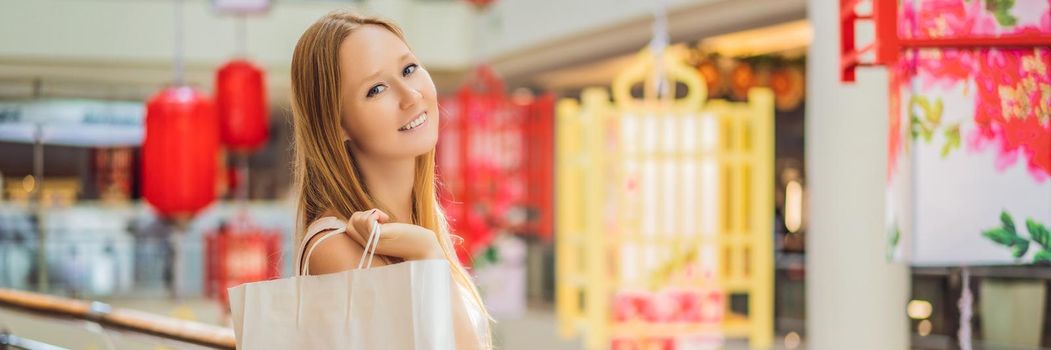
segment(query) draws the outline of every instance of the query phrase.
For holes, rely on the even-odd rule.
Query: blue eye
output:
[[[403,69],[403,75],[406,76],[410,75],[418,69],[418,65],[416,64],[410,64]]]
[[[367,97],[372,97],[386,89],[386,86],[382,85],[376,85],[369,90],[367,94]]]

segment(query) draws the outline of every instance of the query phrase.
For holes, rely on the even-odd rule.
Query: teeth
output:
[[[405,126],[404,126],[398,130],[405,131],[410,130],[415,128],[422,124],[426,119],[427,115],[428,114],[424,113],[417,118],[411,121]]]

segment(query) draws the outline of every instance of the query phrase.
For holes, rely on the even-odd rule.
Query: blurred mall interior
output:
[[[235,348],[228,287],[294,275],[297,194],[293,180],[291,73],[292,51],[306,27],[332,10],[349,9],[393,20],[435,83],[442,112],[436,159],[441,201],[459,243],[459,258],[474,277],[494,322],[493,339],[496,349],[880,349],[1051,349],[1051,0],[0,0],[0,349],[138,349]]]

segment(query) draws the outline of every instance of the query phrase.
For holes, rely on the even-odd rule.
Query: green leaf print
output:
[[[1002,228],[995,228],[982,232],[982,235],[996,243],[1009,247],[1013,246],[1015,243],[1014,235]]]
[[[1012,235],[1018,235],[1014,224],[1013,219],[1010,214],[1005,211],[1002,211],[1000,217],[1001,222],[1004,229],[1008,230]]]
[[[1023,257],[1026,253],[1029,247],[1029,241],[1025,239],[1020,237],[1016,237],[1013,244],[1012,249],[1012,254],[1015,258],[1019,258]]]
[[[943,101],[939,96],[932,105],[927,105],[926,100],[922,105],[924,108],[927,122],[934,126],[938,126],[941,122],[943,114]]]
[[[909,107],[909,111],[912,124],[912,134],[915,139],[917,134],[923,137],[925,143],[930,143],[937,128],[940,126],[943,112],[943,103],[941,98],[937,98],[932,104],[926,96],[915,95],[910,98]],[[922,112],[922,117],[918,115],[916,110],[917,106]]]
[[[887,234],[888,244],[886,252],[887,261],[893,261],[894,259],[895,251],[900,241],[901,236],[901,232],[899,227],[897,223],[895,222],[892,227]]]
[[[981,235],[997,244],[1010,248],[1012,256],[1016,258],[1023,258],[1030,248],[1032,248],[1037,251],[1033,259],[1033,263],[1051,263],[1051,232],[1046,225],[1038,222],[1031,218],[1027,218],[1025,222],[1029,240],[1018,233],[1013,219],[1011,215],[1005,211],[1001,211],[1000,222],[1001,226],[985,230]]]
[[[1017,18],[1011,15],[1010,10],[1014,7],[1015,0],[986,0],[986,10],[994,15],[998,23],[1002,26],[1007,27],[1014,26],[1017,22]]]
[[[1040,251],[1034,256],[1034,258],[1033,262],[1036,263],[1051,263],[1051,250],[1045,249]]]
[[[1038,243],[1046,248],[1051,248],[1051,233],[1046,226],[1042,225],[1031,219],[1027,219],[1026,223],[1027,229],[1032,240]]]
[[[960,124],[956,124],[944,130],[944,135],[946,138],[946,143],[943,147],[941,152],[941,156],[944,160],[952,150],[960,148],[961,144],[960,133]]]
[[[923,126],[918,116],[912,115],[911,118],[910,137],[914,140],[918,138],[923,130]]]

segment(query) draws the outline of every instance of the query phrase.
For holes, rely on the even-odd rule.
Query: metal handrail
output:
[[[235,337],[232,329],[195,322],[176,319],[135,310],[114,308],[105,303],[85,301],[21,291],[0,288],[0,308],[8,308],[54,318],[83,320],[95,323],[104,328],[148,335],[164,339],[221,349],[235,349]]]
[[[45,343],[23,338],[7,333],[0,333],[0,349],[15,349],[38,350],[68,350],[68,349],[55,346]]]

